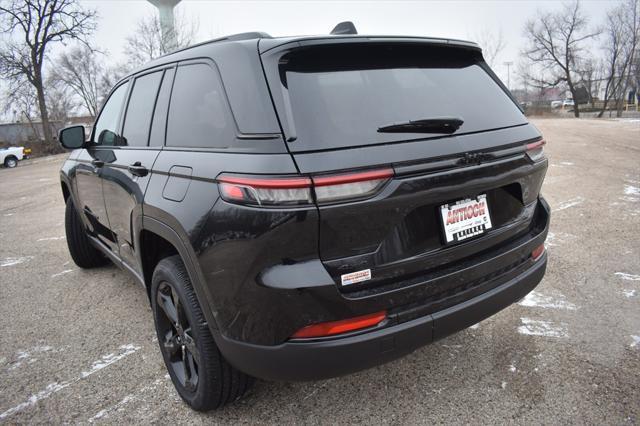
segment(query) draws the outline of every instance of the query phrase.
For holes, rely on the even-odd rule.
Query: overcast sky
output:
[[[473,39],[476,34],[485,31],[502,32],[507,45],[496,62],[495,71],[506,81],[506,68],[502,63],[506,61],[517,62],[518,53],[525,43],[522,32],[525,21],[539,9],[555,9],[561,7],[561,2],[552,0],[542,1],[368,1],[361,0],[341,1],[304,1],[300,0],[260,1],[241,0],[231,1],[199,0],[183,0],[175,10],[186,19],[196,21],[199,29],[196,41],[201,41],[230,34],[251,31],[263,31],[275,36],[305,34],[327,34],[339,21],[350,20],[354,22],[360,34],[412,35]],[[156,11],[155,7],[145,0],[82,0],[83,5],[97,10],[100,17],[98,29],[94,37],[94,42],[103,49],[107,49],[115,61],[125,60],[122,54],[124,39],[133,29],[139,19]],[[606,10],[616,4],[615,0],[587,0],[582,2],[583,9],[594,25],[603,22]]]
[[[263,31],[275,36],[289,35],[328,34],[337,23],[347,20],[354,22],[360,34],[432,36],[473,40],[475,36],[483,32],[502,33],[507,45],[494,63],[494,71],[507,84],[507,68],[503,63],[508,60],[514,62],[511,71],[511,87],[517,87],[515,71],[520,51],[526,43],[522,33],[526,20],[535,15],[537,10],[553,10],[562,7],[562,2],[554,0],[536,1],[521,0],[485,1],[352,0],[344,1],[330,0],[318,1],[290,0],[269,1],[249,0],[224,1],[214,0],[181,0],[175,12],[185,20],[197,23],[198,32],[194,43],[230,34],[252,31]],[[92,39],[92,44],[109,54],[110,60],[115,64],[126,61],[123,51],[126,36],[134,32],[138,20],[157,12],[156,8],[145,0],[80,0],[83,6],[96,10],[99,16],[97,29]],[[603,23],[607,11],[621,0],[582,0],[582,6],[592,25],[599,25]],[[53,60],[62,51],[71,47],[59,43],[52,46],[47,55]],[[0,91],[5,91],[5,82],[0,75]],[[0,113],[0,121],[7,119],[8,115]]]

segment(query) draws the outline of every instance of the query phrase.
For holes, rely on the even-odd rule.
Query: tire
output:
[[[92,268],[104,265],[109,261],[100,251],[91,244],[87,236],[85,227],[78,214],[70,196],[66,202],[65,219],[65,227],[67,244],[71,256],[75,264],[80,267],[85,269]]]
[[[187,404],[197,411],[207,411],[219,408],[242,397],[253,382],[253,378],[232,367],[221,354],[212,336],[195,294],[185,267],[179,256],[175,255],[161,260],[156,267],[152,277],[151,300],[159,346],[171,379],[178,393]]]
[[[14,156],[9,156],[5,158],[4,162],[4,166],[7,168],[13,168],[17,167],[18,163],[18,161],[16,157]]]

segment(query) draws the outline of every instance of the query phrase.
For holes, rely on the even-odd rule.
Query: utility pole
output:
[[[174,7],[182,0],[148,0],[148,2],[155,6],[158,10],[160,19],[160,23],[162,34],[162,38],[164,41],[166,53],[167,53],[173,50],[177,47],[177,42],[175,34],[174,19]]]
[[[507,61],[503,63],[503,65],[507,66],[508,79],[507,83],[507,87],[510,91],[510,67],[513,63],[513,61]]]

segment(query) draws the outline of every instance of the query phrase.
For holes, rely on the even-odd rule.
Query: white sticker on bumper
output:
[[[349,285],[369,280],[371,279],[371,269],[367,269],[347,274],[341,275],[341,282],[343,286]]]

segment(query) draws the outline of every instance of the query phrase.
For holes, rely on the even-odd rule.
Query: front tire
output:
[[[172,381],[178,393],[187,404],[197,411],[206,411],[218,408],[241,397],[252,383],[252,378],[231,366],[224,358],[217,348],[197,299],[185,267],[178,255],[162,259],[156,267],[152,278],[151,299],[159,346]]]
[[[91,244],[87,235],[86,230],[76,209],[70,196],[66,201],[65,220],[65,227],[67,244],[71,256],[75,264],[80,267],[86,269],[101,266],[106,264],[108,260],[100,251]]]
[[[5,158],[4,162],[4,166],[7,168],[14,168],[18,165],[18,161],[16,157],[12,156],[8,156],[10,157]]]

